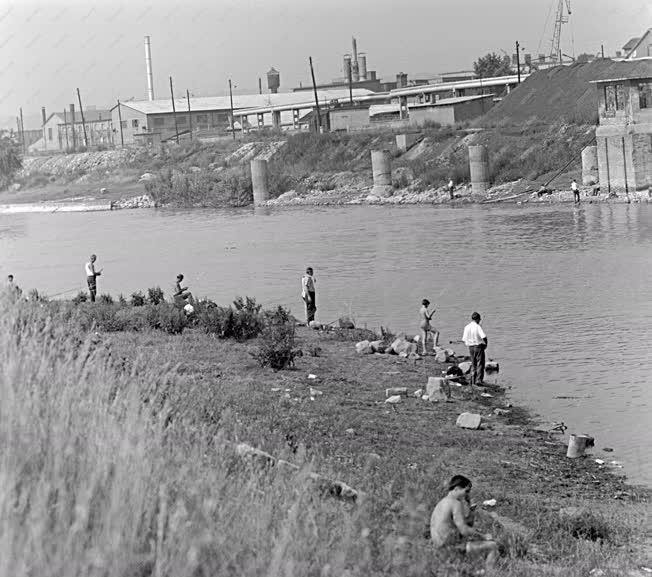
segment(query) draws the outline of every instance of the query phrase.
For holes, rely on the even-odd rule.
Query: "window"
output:
[[[626,87],[624,84],[612,84],[604,86],[605,96],[605,109],[607,115],[614,115],[616,110],[624,110],[627,96]]]
[[[177,124],[179,125],[183,125],[187,124],[187,116],[185,115],[177,115]]]
[[[132,128],[138,128],[138,124],[139,125],[138,119],[133,119],[132,122]]]
[[[127,128],[127,122],[128,121],[124,120],[120,122],[121,128]]]
[[[153,120],[153,125],[156,127],[161,127],[165,125],[165,119],[162,117],[155,117]]]
[[[51,129],[51,127],[48,127],[48,140],[52,141],[53,137],[52,127]]]
[[[207,115],[205,114],[200,114],[196,116],[196,122],[200,124],[206,124],[207,122]]]
[[[621,84],[615,84],[616,100],[616,110],[624,110],[627,94],[625,85]]]
[[[648,108],[652,108],[652,82],[646,82],[644,83],[639,83],[638,87],[639,99],[639,105],[641,109]]]

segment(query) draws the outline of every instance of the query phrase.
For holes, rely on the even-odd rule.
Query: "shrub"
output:
[[[141,291],[137,291],[133,293],[132,294],[130,300],[130,304],[135,307],[143,306],[146,304],[146,300],[144,295]]]
[[[118,295],[118,303],[123,306],[125,306],[128,304],[126,299],[122,293]]]
[[[269,322],[263,329],[259,339],[260,344],[256,352],[252,354],[258,361],[262,367],[269,366],[277,371],[287,367],[293,360],[294,356],[295,340],[295,324],[292,322]]]
[[[105,304],[112,304],[115,302],[114,301],[111,295],[107,294],[100,294],[98,298],[98,302]]]
[[[151,328],[165,331],[169,334],[181,334],[187,325],[187,318],[183,310],[178,308],[171,304],[163,303],[156,305],[149,305],[146,310],[146,316],[148,324]]]
[[[150,304],[157,305],[164,302],[164,294],[163,290],[159,287],[148,288],[147,300]]]
[[[206,332],[222,338],[231,338],[241,341],[254,338],[260,334],[264,326],[265,314],[261,313],[262,306],[256,303],[255,299],[248,297],[238,297],[230,307],[221,307],[210,301],[199,301],[195,308],[197,323]],[[290,314],[281,307],[285,314]],[[280,314],[277,309],[274,314]]]
[[[78,304],[77,316],[83,328],[88,331],[94,328],[101,331],[112,332],[127,330],[127,325],[126,320],[117,315],[119,308],[117,305],[98,302],[94,303],[88,302]]]
[[[88,295],[85,291],[81,291],[72,299],[72,303],[77,305],[78,304],[83,303],[88,301]]]
[[[28,300],[31,301],[43,303],[49,302],[49,300],[45,295],[41,295],[38,291],[38,290],[34,288],[29,291],[28,296]]]

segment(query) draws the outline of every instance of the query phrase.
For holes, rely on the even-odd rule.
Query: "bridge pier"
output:
[[[276,129],[280,129],[281,127],[281,113],[282,112],[273,110],[272,113],[272,123],[274,128]]]

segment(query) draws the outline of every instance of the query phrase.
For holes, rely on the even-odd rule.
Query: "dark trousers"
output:
[[[88,276],[87,279],[88,289],[89,287],[90,298],[91,302],[95,302],[96,298],[97,287],[96,284],[96,277],[94,276]]]
[[[306,322],[309,323],[314,320],[315,315],[316,311],[316,292],[307,292],[310,298],[310,302],[305,298],[306,312]]]
[[[485,357],[485,349],[484,345],[478,345],[474,346],[469,346],[469,353],[471,360],[471,385],[480,385],[483,381],[484,377]]]
[[[574,197],[574,202],[579,203],[580,201],[580,193],[578,189],[577,191],[573,191]]]

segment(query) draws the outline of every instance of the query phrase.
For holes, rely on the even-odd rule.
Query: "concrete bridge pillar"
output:
[[[294,109],[292,110],[293,120],[293,128],[295,129],[299,129],[300,111],[299,109]]]
[[[407,96],[400,96],[399,99],[399,107],[400,119],[403,120],[408,118],[408,101]]]
[[[393,191],[391,176],[391,156],[389,150],[379,150],[377,151],[371,151],[372,168],[373,178],[373,185],[372,194],[379,197],[390,197]]]
[[[598,183],[598,157],[597,146],[588,146],[583,149],[581,154],[582,162],[582,181],[583,185],[590,185]]]
[[[254,159],[250,161],[252,185],[254,200],[254,206],[265,202],[269,199],[269,189],[268,180],[267,161],[263,159]]]
[[[262,130],[264,127],[264,113],[257,113],[257,124],[258,128]]]
[[[281,128],[281,112],[279,111],[272,111],[272,123],[274,128],[279,129]]]
[[[489,163],[487,150],[484,145],[477,145],[468,147],[469,154],[470,174],[473,193],[484,193],[489,187]]]

